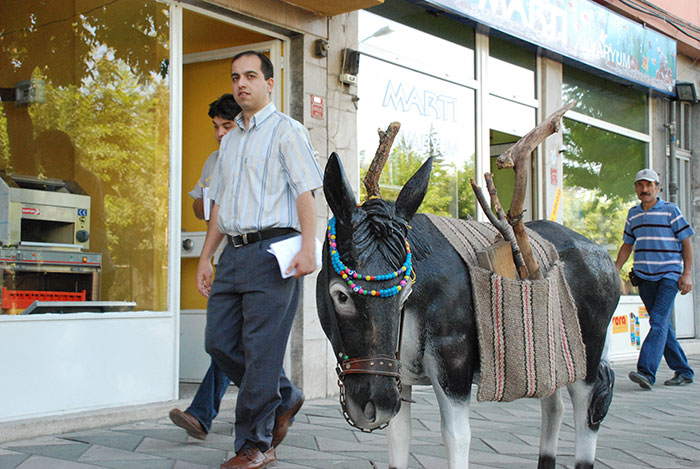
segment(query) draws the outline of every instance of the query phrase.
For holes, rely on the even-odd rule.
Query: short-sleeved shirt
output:
[[[222,233],[236,235],[271,228],[301,228],[296,207],[296,199],[302,193],[319,188],[322,184],[322,172],[314,156],[308,132],[299,122],[276,110],[274,103],[270,103],[250,118],[248,130],[244,126],[244,119],[241,113],[235,120],[237,127],[228,132],[221,142],[220,153],[210,190],[210,196],[219,206],[218,226]]]
[[[195,200],[203,198],[203,189],[210,186],[211,181],[217,162],[219,151],[218,149],[209,155],[203,167],[200,178],[193,189],[188,194]]]
[[[659,197],[655,205],[648,210],[643,209],[641,204],[634,206],[629,210],[624,230],[623,241],[628,244],[634,245],[634,261],[633,270],[641,278],[648,280],[657,281],[663,278],[667,278],[677,281],[683,270],[682,241],[693,235],[694,231],[675,204],[665,201]]]

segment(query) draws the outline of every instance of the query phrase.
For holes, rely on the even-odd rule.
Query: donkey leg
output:
[[[412,385],[402,384],[402,388],[401,395],[402,401],[400,409],[398,413],[390,422],[387,428],[387,433],[389,457],[389,469],[404,469],[408,467],[409,451],[411,436],[411,397]]]
[[[541,400],[541,407],[542,415],[541,424],[540,447],[538,465],[538,469],[553,469],[556,465],[556,458],[560,428],[563,416],[564,406],[560,389],[557,389],[553,394]]]
[[[597,439],[598,425],[593,428],[588,424],[589,405],[592,397],[593,385],[581,380],[570,384],[567,387],[572,401],[575,425],[575,469],[582,469],[593,468],[594,464]]]
[[[446,448],[448,463],[448,469],[464,469],[468,467],[471,434],[469,418],[469,395],[463,400],[458,400],[452,399],[447,396],[442,388],[435,384],[433,386],[437,399],[441,416],[441,432]]]

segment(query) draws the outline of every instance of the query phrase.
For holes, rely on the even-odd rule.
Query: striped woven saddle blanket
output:
[[[563,272],[563,266],[553,245],[531,230],[527,230],[533,252],[544,278],[535,280],[516,280],[503,277],[478,265],[477,252],[486,248],[500,238],[499,232],[491,224],[447,218],[426,214],[428,218],[457,251],[467,266],[471,277],[473,302],[478,332],[480,359],[480,373],[477,400],[507,402],[524,397],[542,398],[550,395],[558,388],[585,377],[586,369],[586,357],[575,303]]]

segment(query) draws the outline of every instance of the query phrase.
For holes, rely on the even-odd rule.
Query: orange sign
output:
[[[627,315],[623,315],[619,316],[615,316],[612,318],[613,330],[613,334],[618,333],[629,333],[629,328],[628,319]]]

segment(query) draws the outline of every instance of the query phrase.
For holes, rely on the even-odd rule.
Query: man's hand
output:
[[[298,278],[313,272],[317,267],[315,253],[314,249],[302,249],[293,258],[286,272],[288,274],[292,272],[296,267],[296,271],[293,277]]]
[[[678,287],[682,296],[688,293],[692,290],[692,277],[689,272],[684,272],[681,276],[678,283]]]
[[[198,291],[205,297],[209,298],[213,274],[213,268],[211,262],[208,258],[200,257],[197,270],[196,279],[196,283]]]

